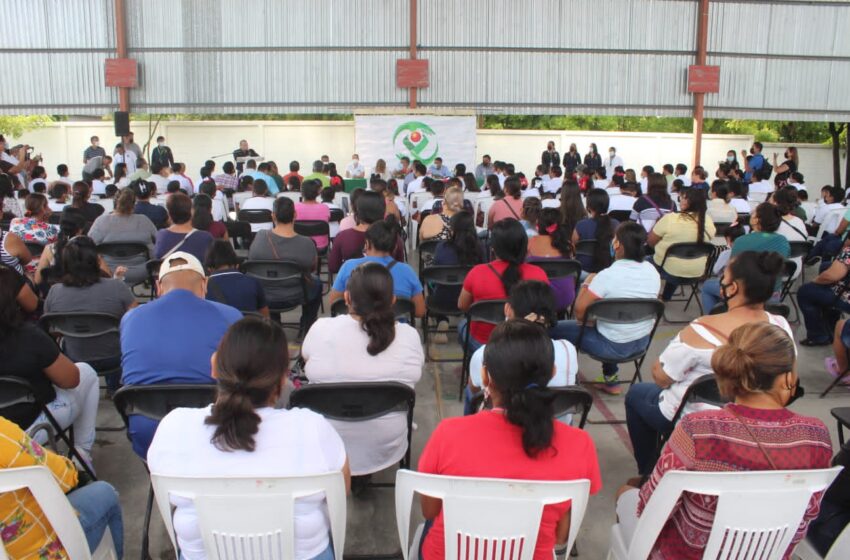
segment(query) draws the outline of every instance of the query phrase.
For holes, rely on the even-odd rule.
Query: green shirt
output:
[[[787,259],[790,254],[790,246],[788,240],[783,236],[777,233],[759,232],[752,232],[735,240],[732,247],[731,252],[732,257],[746,251],[763,252],[763,251],[779,253],[783,258]]]
[[[322,187],[326,187],[330,186],[329,177],[321,173],[313,173],[304,177],[304,181],[311,180],[318,180],[322,183]]]

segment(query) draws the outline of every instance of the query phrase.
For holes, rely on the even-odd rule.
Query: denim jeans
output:
[[[710,314],[711,310],[721,301],[720,279],[716,278],[710,278],[704,282],[701,292],[701,299],[704,313]]]
[[[107,527],[110,531],[118,558],[122,558],[123,552],[123,521],[117,493],[113,487],[104,481],[96,481],[73,491],[68,494],[67,498],[78,515],[78,519],[84,531],[90,551],[94,552],[100,543]]]
[[[87,362],[96,372],[101,371],[107,371],[113,369],[119,369],[118,373],[107,374],[104,377],[108,394],[112,394],[118,390],[121,386],[121,375],[120,371],[121,363],[121,356],[115,356],[117,357],[100,360],[87,360]]]
[[[457,332],[458,334],[458,342],[463,349],[466,342],[466,340],[468,325],[466,319],[461,319],[458,324]],[[485,344],[476,340],[474,336],[470,334],[468,346],[470,356]]]
[[[79,385],[71,389],[62,389],[55,386],[56,398],[46,406],[63,429],[73,425],[76,447],[86,459],[90,460],[92,447],[95,439],[95,427],[99,397],[99,383],[97,373],[86,363],[76,363],[80,376]],[[42,412],[36,419],[33,424],[48,423],[46,415]],[[34,435],[34,439],[42,444],[46,440],[43,431]]]
[[[317,318],[322,301],[322,293],[323,285],[318,276],[313,275],[313,281],[312,286],[308,288],[307,297],[307,301],[300,306],[302,310],[299,327],[305,334],[310,328]],[[286,308],[298,305],[298,302],[269,302],[269,307],[273,309],[276,308]]]
[[[637,383],[630,388],[625,398],[626,420],[630,439],[633,447],[639,475],[647,475],[652,472],[657,458],[656,451],[658,435],[669,433],[673,427],[673,423],[663,415],[659,407],[659,399],[662,388],[653,383]]]
[[[597,356],[614,360],[620,360],[646,348],[649,342],[649,335],[637,340],[623,343],[612,342],[598,332],[595,326],[587,326],[581,341],[581,346],[578,350],[587,352]],[[550,337],[555,340],[564,339],[576,345],[578,344],[579,334],[582,328],[578,321],[572,320],[563,320],[549,330]],[[603,374],[606,380],[615,380],[618,370],[617,362],[608,362],[602,361]]]
[[[797,294],[798,302],[806,328],[807,338],[815,343],[823,343],[831,341],[834,327],[840,316],[841,311],[850,312],[850,304],[838,299],[830,286],[811,283],[805,283],[799,290]]]
[[[666,302],[671,300],[673,295],[678,288],[682,280],[678,277],[671,275],[662,269],[660,265],[655,262],[654,255],[648,255],[645,260],[653,265],[660,275],[661,279],[665,281],[664,287],[662,293],[661,299]]]

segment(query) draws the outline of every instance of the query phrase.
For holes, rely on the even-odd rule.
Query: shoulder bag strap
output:
[[[503,202],[507,205],[510,211],[513,215],[518,222],[521,218],[519,216],[510,204],[506,198],[503,198],[502,201]]]
[[[198,230],[193,229],[185,235],[183,239],[179,242],[166,253],[165,253],[161,259],[163,261],[173,254],[179,250],[192,235]]]
[[[393,259],[386,265],[386,269],[389,271],[391,271],[393,267],[397,264],[397,260]]]
[[[760,441],[756,437],[754,433],[748,425],[744,421],[737,412],[736,412],[730,407],[728,406],[724,408],[739,421],[746,430],[751,438],[756,444],[773,470],[778,470],[778,469],[774,462]]]
[[[280,260],[280,258],[275,246],[274,242],[272,240],[272,232],[269,230],[267,230],[266,238],[269,244],[273,254],[275,258],[275,260]]]
[[[501,282],[502,279],[502,275],[493,267],[492,263],[487,263],[487,267],[494,273]]]
[[[804,241],[808,239],[808,234],[802,231],[798,228],[791,224],[789,221],[783,220],[783,222],[796,232],[802,236]]]

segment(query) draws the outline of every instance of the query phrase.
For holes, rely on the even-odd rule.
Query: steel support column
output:
[[[704,116],[704,103],[705,93],[697,92],[694,95],[693,140],[693,157],[692,168],[700,164],[701,156]],[[709,0],[699,0],[697,30],[697,48],[695,64],[701,66],[705,66],[707,58],[707,43],[709,8]]]
[[[115,33],[116,37],[116,50],[117,58],[126,60],[127,56],[126,27],[126,17],[125,4],[124,0],[114,0]],[[119,87],[119,110],[130,112],[130,90],[126,87]]]

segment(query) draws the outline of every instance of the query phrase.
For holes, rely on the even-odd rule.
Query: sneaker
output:
[[[435,334],[433,339],[435,344],[448,344],[448,338],[447,334],[448,328],[448,323],[444,321],[440,321],[437,326],[437,334]]]
[[[623,392],[620,387],[619,380],[616,375],[610,378],[607,378],[603,375],[601,375],[592,382],[597,386],[597,388],[611,395],[619,395]]]
[[[842,373],[839,369],[837,361],[834,357],[827,357],[824,361],[826,370],[829,375],[834,379],[838,378]],[[841,380],[840,384],[845,385],[850,385],[850,378]]]

